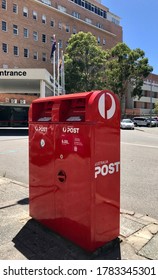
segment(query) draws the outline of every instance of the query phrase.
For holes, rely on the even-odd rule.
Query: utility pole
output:
[[[153,110],[152,101],[152,93],[153,85],[154,81],[150,80],[150,128],[152,125],[151,126],[152,112],[152,108]]]

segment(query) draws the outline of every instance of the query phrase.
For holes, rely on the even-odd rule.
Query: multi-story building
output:
[[[0,12],[1,16],[1,25],[0,36],[1,40],[0,55],[0,68],[45,68],[52,74],[52,67],[50,57],[51,47],[54,33],[56,35],[56,39],[59,44],[60,49],[65,50],[68,40],[72,34],[74,34],[80,31],[90,32],[98,39],[98,44],[104,48],[110,48],[122,41],[122,28],[120,25],[120,18],[110,12],[108,8],[102,5],[101,1],[91,0],[86,1],[84,0],[16,0],[12,1],[6,0],[1,0]]]
[[[91,32],[96,38],[100,46],[105,49],[110,48],[122,41],[122,29],[119,16],[115,15],[98,0],[16,0],[12,1],[8,0],[0,0],[0,19],[1,23],[0,30],[0,127],[5,122],[6,118],[9,118],[7,125],[12,124],[23,115],[27,116],[26,112],[33,99],[42,96],[52,95],[55,89],[54,85],[53,66],[50,57],[51,49],[54,35],[56,36],[57,46],[59,46],[59,57],[61,54],[61,50],[65,51],[70,36],[80,31]]]
[[[128,95],[126,97],[126,102],[125,106],[126,108],[125,113],[128,115],[132,116],[137,115],[137,116],[142,115],[149,115],[153,114],[153,110],[155,105],[158,101],[158,75],[154,74],[151,73],[144,81],[142,89],[142,95],[140,99],[138,97],[132,98],[130,88],[129,89]]]

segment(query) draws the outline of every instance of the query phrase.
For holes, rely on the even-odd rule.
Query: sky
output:
[[[127,46],[131,49],[139,48],[145,52],[145,57],[147,57],[149,61],[149,65],[153,67],[153,73],[158,75],[158,0],[102,0],[101,3],[108,8],[113,13],[121,18],[120,24],[123,28],[123,42],[127,44]]]

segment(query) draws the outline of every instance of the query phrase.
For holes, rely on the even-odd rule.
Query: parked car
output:
[[[120,128],[125,129],[134,129],[134,124],[132,120],[130,119],[122,119],[120,124]]]
[[[134,117],[133,120],[135,126],[144,126],[148,127],[152,126],[152,127],[156,126],[156,121],[152,119],[145,117]]]
[[[156,122],[156,126],[158,127],[158,117],[153,117],[152,119]]]

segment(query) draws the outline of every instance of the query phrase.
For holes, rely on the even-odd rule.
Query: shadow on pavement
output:
[[[0,136],[28,136],[28,128],[0,128]]]
[[[20,251],[27,259],[32,260],[100,260],[117,260],[121,259],[120,246],[120,242],[119,238],[116,239],[102,247],[92,253],[87,252],[79,247],[73,243],[55,233],[42,225],[33,219],[30,219],[26,224],[13,239],[14,244],[16,249]]]

